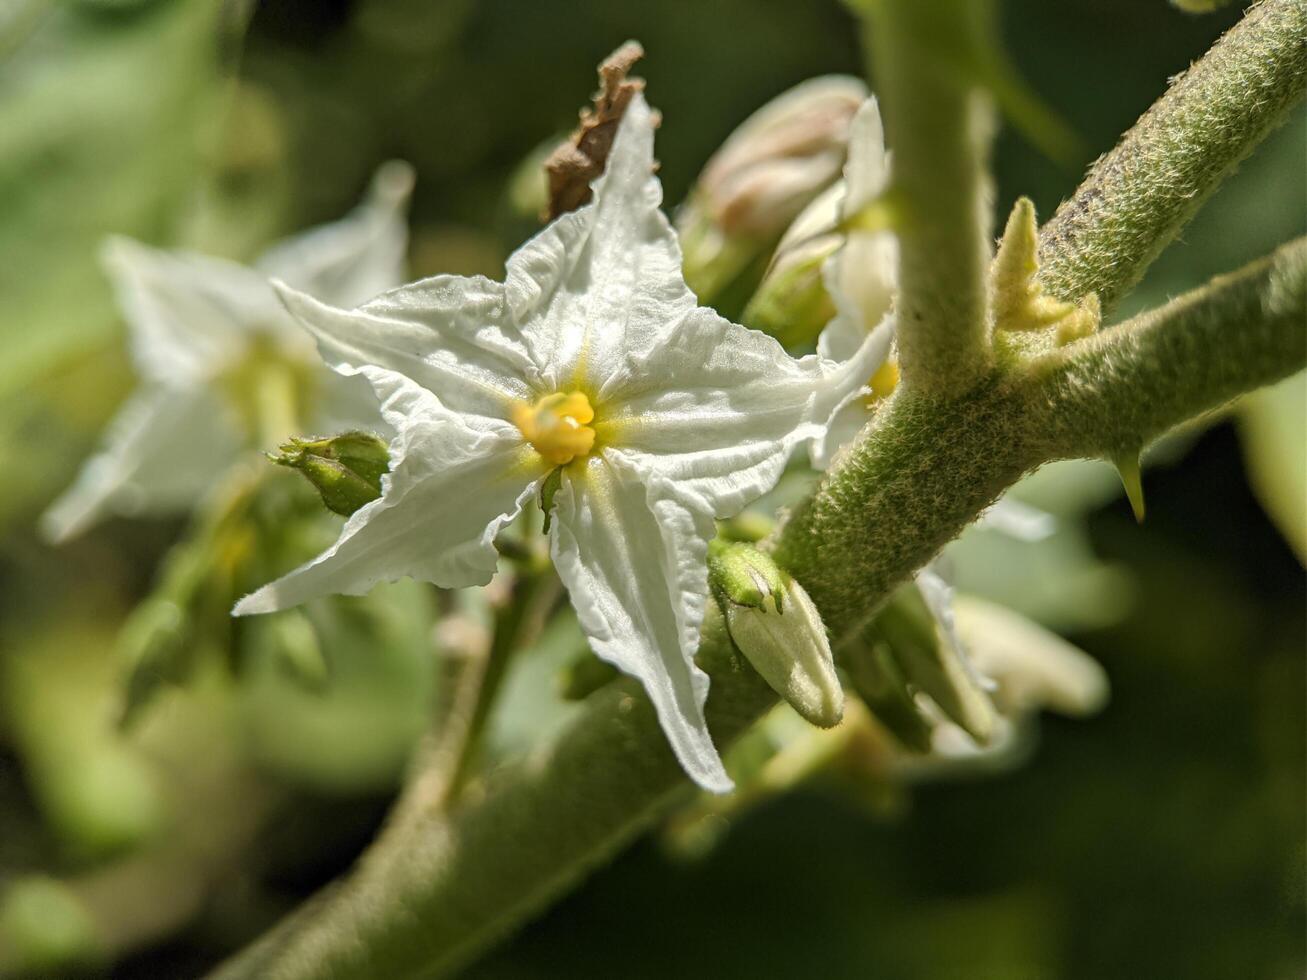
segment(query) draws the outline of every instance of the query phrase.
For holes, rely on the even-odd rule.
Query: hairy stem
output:
[[[979,44],[987,5],[968,0],[879,0],[868,5],[867,38],[888,144],[894,155],[891,191],[900,251],[897,338],[905,386],[925,391],[962,391],[974,385],[988,368],[986,275],[991,241],[990,208],[986,162],[992,127],[990,104],[967,65],[966,53]]]
[[[1275,253],[1098,335],[1050,356],[1039,394],[1047,400],[1048,422],[1042,455],[1111,456],[1134,451],[1171,428],[1256,387],[1277,381],[1301,368],[1307,359],[1307,237],[1281,246]]]
[[[1175,80],[1167,92],[1092,170],[1073,197],[1065,201],[1041,232],[1040,279],[1048,293],[1066,301],[1094,291],[1107,310],[1132,287],[1219,185],[1269,132],[1284,120],[1307,88],[1307,4],[1300,0],[1262,0],[1201,59]]]

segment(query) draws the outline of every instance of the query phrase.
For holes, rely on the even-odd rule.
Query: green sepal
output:
[[[314,485],[328,509],[343,516],[349,516],[363,506],[381,496],[381,480],[389,469],[389,456],[387,444],[377,436],[363,432],[348,432],[331,437],[316,439],[294,438],[280,447],[279,454],[269,454],[269,459],[276,464],[299,470]]]
[[[905,680],[916,689],[929,696],[946,716],[983,745],[992,737],[995,719],[993,706],[963,665],[958,652],[941,640],[935,619],[916,585],[911,584],[898,590],[878,614],[868,629],[871,637],[884,643],[892,653]]]
[[[725,612],[730,605],[760,608],[769,597],[773,600],[776,611],[783,612],[783,603],[787,585],[787,576],[771,558],[749,543],[728,541],[718,538],[709,543],[707,562],[710,588]]]
[[[543,522],[542,533],[548,534],[552,524],[552,513],[555,495],[561,486],[562,468],[557,466],[550,472],[541,485],[539,500],[539,505],[543,515]]]

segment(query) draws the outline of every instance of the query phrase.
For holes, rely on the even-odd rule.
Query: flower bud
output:
[[[889,732],[902,748],[915,753],[929,753],[931,746],[932,722],[922,713],[889,645],[869,630],[864,637],[866,643],[849,649],[843,661],[854,689],[878,722]]]
[[[858,79],[842,76],[827,76],[806,81],[779,96],[750,116],[727,140],[705,167],[695,193],[717,227],[729,236],[744,235],[764,238],[778,236],[810,201],[839,178],[846,155],[850,122],[867,95],[865,87]]]
[[[918,575],[916,584],[900,589],[877,617],[877,626],[888,641],[907,680],[917,689],[929,696],[946,717],[965,731],[979,744],[985,745],[994,733],[996,717],[995,710],[979,679],[966,661],[954,634],[951,589],[934,573],[925,571]]]
[[[741,291],[747,297],[773,244],[804,208],[839,178],[847,153],[850,122],[867,95],[863,82],[848,76],[825,76],[804,82],[763,106],[739,127],[708,162],[678,219],[687,282],[703,302],[711,302],[743,278],[753,278]]]
[[[820,615],[804,589],[766,555],[747,543],[714,543],[710,549],[709,572],[713,590],[724,611],[727,627],[735,644],[769,685],[809,722],[825,729],[838,724],[843,715],[843,692],[835,672],[833,657]]]
[[[4,953],[6,975],[17,974],[39,976],[80,974],[102,964],[105,954],[96,924],[88,910],[72,887],[51,877],[33,875],[14,879],[8,883],[0,899],[0,948]]]
[[[390,469],[387,444],[377,436],[361,432],[349,432],[332,437],[312,440],[295,438],[282,445],[278,454],[268,454],[274,463],[299,470],[319,492],[326,507],[337,514],[348,516],[381,495],[381,477]]]
[[[774,335],[786,348],[812,344],[823,327],[835,316],[836,308],[823,279],[823,265],[845,240],[835,229],[839,220],[839,204],[844,192],[843,184],[835,184],[809,205],[783,236],[771,265],[745,309],[741,321],[747,326]]]

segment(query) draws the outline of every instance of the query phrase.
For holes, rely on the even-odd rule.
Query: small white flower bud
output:
[[[767,683],[806,720],[824,729],[838,724],[843,715],[844,695],[835,670],[833,656],[820,615],[803,587],[771,561],[770,557],[745,543],[714,547],[709,569],[733,641]]]

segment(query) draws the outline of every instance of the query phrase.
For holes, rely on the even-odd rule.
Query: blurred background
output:
[[[429,637],[434,599],[402,584],[352,610],[321,651],[329,679],[307,685],[261,635],[200,632],[187,641],[185,683],[156,693],[142,722],[123,733],[112,722],[122,697],[128,616],[158,588],[168,556],[193,535],[185,518],[113,520],[56,549],[38,536],[35,519],[73,477],[134,382],[121,320],[95,255],[108,232],[249,261],[278,237],[346,212],[381,161],[400,157],[417,168],[409,247],[412,273],[502,273],[504,257],[536,228],[538,150],[566,134],[595,85],[595,64],[627,37],[643,42],[649,101],[664,113],[657,151],[669,206],[681,201],[720,142],[759,105],[808,76],[862,70],[854,22],[837,0],[647,0],[643,3],[416,0],[5,0],[0,3],[0,748],[0,937],[0,968],[24,958],[40,976],[195,977],[349,865],[386,813],[438,681]],[[1052,538],[1021,546],[984,531],[969,533],[951,554],[958,588],[1006,604],[1066,636],[1106,667],[1113,700],[1092,720],[1044,719],[1020,767],[960,780],[895,780],[859,789],[820,777],[750,808],[716,816],[710,837],[655,832],[475,968],[473,978],[593,976],[799,976],[915,978],[1300,977],[1304,974],[1304,699],[1307,393],[1301,376],[1166,444],[1145,473],[1149,519],[1137,527],[1109,468],[1086,465],[1037,476],[1023,496],[1060,519]],[[1008,127],[997,146],[998,214],[1026,193],[1048,217],[1086,167],[1239,16],[1238,5],[1207,16],[1186,16],[1162,0],[1008,0],[1002,7],[1003,42],[1024,78],[1080,137],[1074,160],[1052,161]],[[1224,187],[1155,266],[1119,316],[1159,302],[1307,231],[1302,109]],[[496,736],[504,753],[538,736],[539,693],[576,642],[566,623],[544,638],[562,653],[521,669]]]

